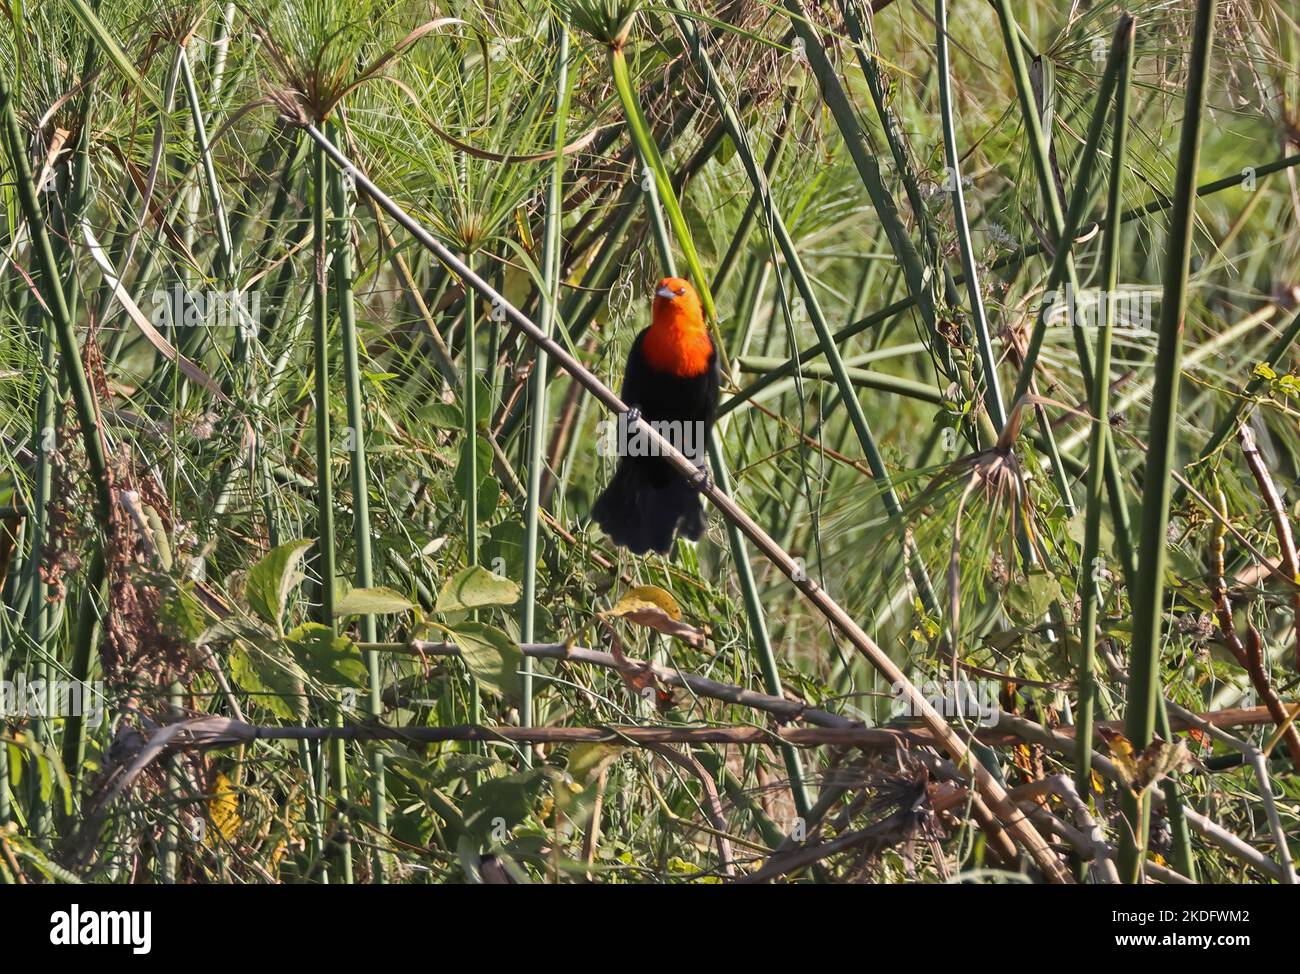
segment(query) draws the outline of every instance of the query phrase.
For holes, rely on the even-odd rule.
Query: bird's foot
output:
[[[630,405],[624,415],[627,426],[631,427],[640,421],[642,415],[640,409],[635,405]]]
[[[703,492],[711,488],[713,483],[709,472],[707,466],[701,465],[696,467],[696,474],[691,478],[690,483],[692,487],[698,491]]]

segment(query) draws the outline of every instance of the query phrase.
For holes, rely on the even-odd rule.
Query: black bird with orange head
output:
[[[649,423],[700,468],[701,476],[707,476],[707,446],[719,397],[720,363],[694,287],[681,277],[662,278],[655,291],[651,325],[637,336],[628,355],[621,395],[632,416]],[[626,418],[620,418],[618,442],[619,461],[614,477],[593,506],[592,518],[613,541],[639,555],[650,551],[669,552],[675,533],[696,541],[707,525],[698,492],[663,458],[656,455],[644,438],[636,436]]]

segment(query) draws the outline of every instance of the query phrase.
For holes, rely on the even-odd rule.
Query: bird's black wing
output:
[[[645,328],[638,334],[628,354],[621,391],[621,397],[628,406],[642,408],[645,404],[648,394],[653,391],[653,379],[649,374],[649,368],[642,354],[642,344],[649,329]]]

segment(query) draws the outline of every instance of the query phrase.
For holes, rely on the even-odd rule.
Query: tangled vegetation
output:
[[[1300,826],[1300,563],[1292,528],[1300,511],[1300,186],[1300,24],[1283,0],[1136,0],[1132,5],[1038,0],[664,0],[280,0],[0,3],[0,881],[224,883],[1174,882],[1293,883]],[[588,516],[615,463],[605,446],[627,350],[646,322],[656,280],[684,276],[699,290],[723,370],[704,538],[640,559],[610,545]]]

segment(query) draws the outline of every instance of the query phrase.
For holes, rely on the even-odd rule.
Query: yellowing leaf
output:
[[[1184,741],[1170,742],[1156,741],[1148,746],[1139,754],[1128,739],[1120,733],[1101,726],[1100,731],[1107,744],[1117,769],[1126,786],[1137,795],[1142,793],[1169,774],[1186,766],[1192,759]]]
[[[581,785],[586,785],[611,763],[616,759],[623,749],[619,745],[595,742],[576,743],[570,750],[566,769],[573,779]]]
[[[628,590],[611,609],[603,614],[606,618],[621,618],[683,640],[693,647],[701,647],[706,637],[703,631],[682,621],[681,609],[671,594],[664,589],[654,586],[639,586]]]
[[[216,832],[227,842],[232,841],[242,822],[238,811],[239,801],[238,794],[225,774],[218,773],[214,782],[213,795],[208,801],[207,806],[208,816]],[[216,835],[210,831],[205,838],[205,843],[212,847],[216,841]]]

